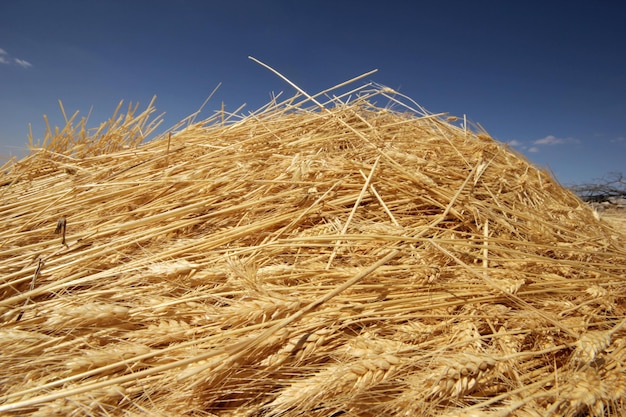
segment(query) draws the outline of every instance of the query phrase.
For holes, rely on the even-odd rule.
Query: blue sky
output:
[[[44,136],[43,114],[54,124],[64,124],[57,100],[62,101],[67,113],[89,114],[91,127],[108,119],[120,100],[147,105],[155,94],[157,110],[165,113],[165,128],[196,111],[219,82],[221,87],[200,116],[209,116],[224,103],[231,112],[246,102],[245,111],[252,111],[266,103],[274,91],[292,95],[295,90],[248,58],[249,54],[271,65],[308,92],[314,93],[373,69],[380,70],[366,80],[386,85],[408,95],[432,113],[447,112],[480,123],[494,138],[511,144],[537,165],[549,168],[564,185],[586,182],[626,168],[626,3],[615,1],[394,1],[282,1],[106,0],[0,0],[0,155],[23,155],[30,123],[36,139]]]

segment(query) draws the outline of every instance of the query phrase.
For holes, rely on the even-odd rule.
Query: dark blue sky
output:
[[[479,123],[498,140],[511,143],[538,165],[548,166],[562,183],[586,182],[613,172],[626,172],[626,6],[621,1],[445,1],[244,1],[144,0],[70,1],[0,0],[0,155],[22,155],[30,122],[35,138],[43,137],[43,113],[55,124],[63,123],[57,100],[62,100],[67,113],[89,114],[92,127],[108,119],[121,99],[147,105],[154,94],[158,111],[165,112],[166,128],[197,110],[218,83],[222,85],[201,116],[207,117],[223,103],[231,112],[244,103],[249,112],[268,102],[271,92],[295,93],[287,84],[247,58],[249,54],[270,65],[312,94],[375,68],[380,71],[366,80],[386,85],[408,95],[431,112],[447,112]]]

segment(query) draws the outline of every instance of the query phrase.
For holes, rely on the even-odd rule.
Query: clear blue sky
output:
[[[563,184],[586,182],[615,171],[626,172],[626,3],[619,1],[349,1],[310,1],[78,0],[0,0],[0,155],[21,155],[27,142],[28,124],[32,124],[35,138],[42,138],[44,113],[56,124],[63,124],[57,100],[62,100],[67,112],[91,113],[90,124],[95,126],[109,117],[121,99],[146,105],[155,94],[158,112],[165,112],[166,128],[197,110],[218,83],[223,84],[202,115],[207,117],[224,103],[231,112],[245,102],[249,112],[268,102],[271,92],[295,93],[289,86],[247,58],[249,54],[268,63],[311,94],[376,68],[380,71],[367,79],[393,88],[409,96],[431,112],[447,112],[480,123],[495,139],[512,144],[539,166],[548,166]]]

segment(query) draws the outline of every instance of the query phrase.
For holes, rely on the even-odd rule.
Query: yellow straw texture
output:
[[[0,414],[19,416],[529,416],[626,416],[626,254],[623,235],[600,220],[573,194],[503,144],[452,119],[428,113],[390,89],[368,84],[341,96],[329,90],[313,99],[302,94],[241,117],[221,111],[201,123],[190,119],[152,141],[143,140],[159,125],[152,104],[143,113],[132,107],[91,131],[71,117],[62,129],[50,129],[42,145],[33,144],[29,156],[4,164],[0,185]]]

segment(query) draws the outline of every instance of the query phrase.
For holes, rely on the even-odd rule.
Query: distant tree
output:
[[[568,187],[584,201],[589,202],[604,202],[616,198],[626,198],[626,178],[623,173],[612,172],[600,179],[598,179],[591,183],[579,184]]]

